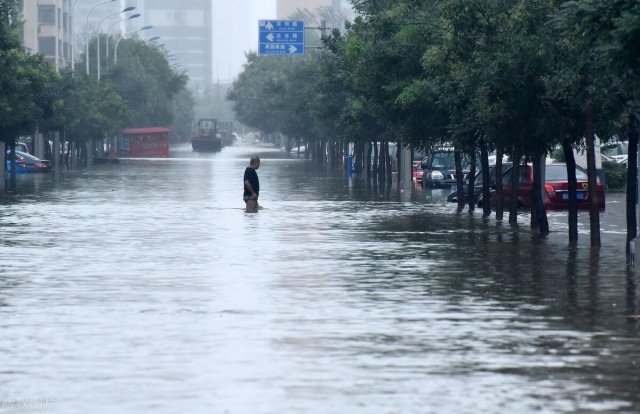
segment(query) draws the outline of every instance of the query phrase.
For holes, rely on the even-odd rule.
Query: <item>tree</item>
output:
[[[177,72],[170,66],[165,53],[159,48],[140,39],[120,39],[118,46],[118,62],[109,66],[105,56],[101,66],[107,69],[101,79],[101,83],[107,83],[120,95],[128,107],[130,114],[126,125],[134,127],[170,126],[175,118],[177,96],[186,89],[188,78],[184,73]],[[92,44],[97,43],[94,37]],[[114,40],[111,44],[116,45]]]
[[[54,69],[45,63],[41,55],[29,55],[20,45],[17,30],[18,5],[17,1],[5,1],[0,6],[0,91],[0,140],[10,145],[12,157],[11,162],[14,163],[14,144],[17,137],[33,133],[39,124],[43,122],[52,115],[55,97],[50,94],[51,87],[56,81],[58,77]],[[12,169],[12,178],[16,177],[14,169]]]
[[[82,144],[94,140],[102,141],[103,138],[118,134],[129,118],[130,110],[121,96],[106,82],[99,83],[93,78],[68,70],[63,72],[64,93],[63,94],[64,106],[62,110],[64,122],[65,139],[76,144]]]
[[[630,255],[630,243],[637,235],[637,220],[635,210],[638,196],[637,191],[637,151],[640,108],[640,3],[634,0],[587,0],[581,2],[569,1],[564,4],[555,22],[561,36],[571,42],[571,56],[575,59],[573,72],[578,74],[583,86],[580,90],[590,99],[586,109],[588,125],[595,121],[595,128],[604,124],[606,133],[611,126],[611,121],[617,121],[619,131],[629,139],[629,159],[627,191],[627,238],[626,253]],[[596,107],[609,109],[614,113],[604,114],[594,112]],[[592,212],[592,244],[598,245],[600,241],[593,238],[594,221]]]

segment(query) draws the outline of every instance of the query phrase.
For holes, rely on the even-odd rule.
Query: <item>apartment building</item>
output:
[[[33,53],[40,53],[44,55],[44,59],[58,69],[71,64],[71,55],[73,50],[72,41],[72,16],[71,9],[73,0],[25,0],[22,11],[24,24],[23,44],[26,49]]]
[[[212,82],[212,0],[115,0],[111,1],[87,0],[75,0],[76,51],[81,52],[86,40],[98,32],[121,35],[132,32],[146,25],[152,25],[153,29],[135,33],[145,39],[159,36],[158,41],[171,57],[172,62],[189,75],[193,89],[200,89]],[[134,11],[122,13],[127,7],[135,7]],[[141,14],[137,19],[127,19],[134,14]]]
[[[173,57],[174,63],[179,65],[190,78],[192,90],[203,91],[213,81],[212,60],[213,35],[212,24],[212,0],[139,0],[145,17],[145,23],[153,26],[152,30],[145,33],[145,37],[160,36],[159,41]]]

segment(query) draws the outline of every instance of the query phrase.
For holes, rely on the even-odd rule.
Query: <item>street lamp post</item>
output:
[[[101,70],[100,53],[100,42],[101,32],[100,30],[102,22],[110,17],[131,11],[135,9],[132,5],[124,9],[120,12],[113,13],[102,18],[98,24],[97,37],[98,35],[97,42],[97,79],[99,83],[101,73],[100,68]]]
[[[126,33],[121,37],[120,37],[116,43],[114,50],[114,64],[117,64],[117,52],[120,41],[129,34],[145,30],[149,30],[154,26],[150,25],[147,25],[140,28]]]
[[[86,26],[88,29],[89,21],[89,17],[92,11],[98,6],[115,1],[116,0],[105,0],[92,5],[87,14],[86,21]],[[87,40],[86,45],[85,55],[86,67],[86,74],[88,77],[89,73],[89,40]]]
[[[73,73],[75,70],[75,56],[76,50],[75,43],[76,45],[75,39],[76,35],[75,30],[75,7],[77,0],[74,0],[72,4],[72,12],[71,25],[72,39],[71,37],[72,51],[71,55],[72,64],[71,69]]]
[[[122,19],[111,24],[108,28],[106,32],[107,37],[106,42],[106,55],[107,63],[109,60],[110,53],[109,50],[109,41],[111,29],[117,24],[119,24],[125,21],[130,20],[137,18],[142,16],[138,13],[132,15],[127,18]]]

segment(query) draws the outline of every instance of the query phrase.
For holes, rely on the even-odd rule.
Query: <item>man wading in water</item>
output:
[[[255,213],[258,211],[259,181],[256,170],[260,167],[260,159],[257,155],[250,158],[250,165],[245,169],[244,176],[244,188],[243,199],[246,204],[246,213]]]

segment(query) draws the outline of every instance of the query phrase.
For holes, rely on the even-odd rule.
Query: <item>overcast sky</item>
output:
[[[246,62],[244,54],[248,50],[257,51],[258,45],[258,21],[262,19],[274,19],[276,15],[275,0],[213,0],[213,72],[214,80],[227,81],[233,80],[242,69],[242,65]]]

